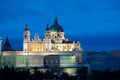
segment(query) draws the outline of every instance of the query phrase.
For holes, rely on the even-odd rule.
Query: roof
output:
[[[64,32],[64,31],[61,25],[58,24],[57,16],[56,18],[55,16],[54,22],[52,26],[50,26],[50,31],[55,32]]]
[[[29,30],[28,27],[27,23],[25,26],[25,29],[23,30]]]
[[[46,30],[49,30],[49,26],[48,28],[49,25],[47,24]]]

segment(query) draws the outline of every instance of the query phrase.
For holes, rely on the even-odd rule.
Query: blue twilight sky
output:
[[[69,40],[79,40],[81,41],[81,45],[85,51],[98,51],[107,50],[107,51],[115,49],[120,49],[120,0],[0,0],[0,36],[3,38],[3,44],[5,39],[7,35],[8,36],[12,45],[13,49],[22,49],[22,45],[23,31],[26,23],[27,23],[31,32],[31,36],[33,37],[34,33],[39,33],[41,39],[42,37],[43,39],[45,28],[46,28],[46,24],[52,25],[55,16],[59,17],[58,18],[59,24],[63,27],[65,32],[65,36],[69,38]]]

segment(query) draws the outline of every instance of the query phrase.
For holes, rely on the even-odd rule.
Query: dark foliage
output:
[[[108,68],[107,70],[101,71],[99,70],[93,71],[91,75],[90,76],[90,80],[120,80],[120,70],[114,71],[110,71]]]
[[[12,66],[12,68],[10,68],[6,66],[5,67],[0,69],[0,80],[44,80],[42,79],[47,80],[120,80],[120,75],[119,77],[120,73],[120,70],[115,71],[111,71],[108,69],[103,71],[95,70],[97,71],[92,71],[92,72],[89,76],[88,73],[88,69],[86,67],[78,68],[77,73],[76,71],[77,75],[75,76],[71,76],[66,73],[65,72],[60,75],[58,75],[49,70],[46,70],[46,72],[43,72],[37,69],[33,69],[35,70],[33,72],[35,73],[30,73],[30,70],[28,69],[19,70],[15,70]]]

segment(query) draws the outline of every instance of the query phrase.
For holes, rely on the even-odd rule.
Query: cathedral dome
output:
[[[61,25],[58,24],[57,16],[56,18],[55,16],[54,23],[51,27],[50,25],[50,31],[55,32],[64,32],[63,27],[62,29]]]

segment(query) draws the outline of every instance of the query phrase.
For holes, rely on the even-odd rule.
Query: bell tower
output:
[[[45,33],[45,39],[50,39],[51,38],[50,34],[50,30],[48,24],[47,25]]]
[[[28,28],[28,27],[27,23],[26,26],[24,30],[24,42],[30,42],[30,32]]]
[[[30,32],[28,28],[28,27],[27,23],[24,30],[23,41],[23,51],[28,51],[28,44],[30,41]]]

